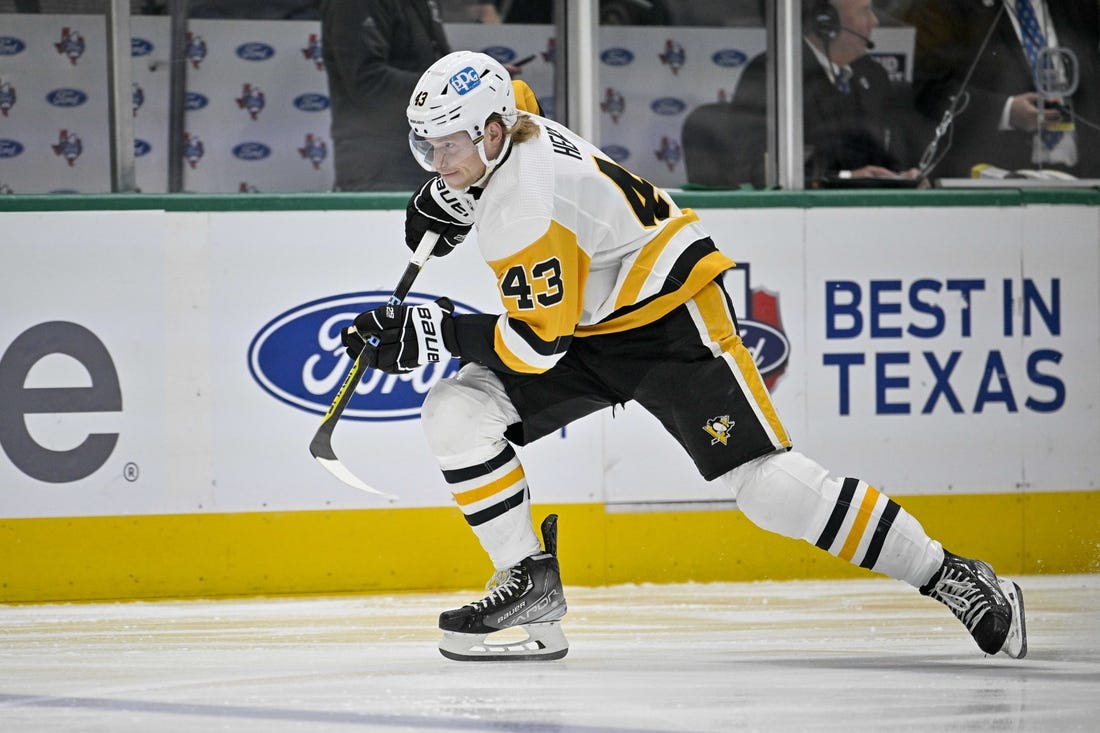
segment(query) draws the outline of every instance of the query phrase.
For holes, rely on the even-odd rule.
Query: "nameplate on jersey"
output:
[[[583,158],[578,147],[564,136],[563,134],[550,127],[546,128],[554,152],[572,157],[578,160],[582,160]]]

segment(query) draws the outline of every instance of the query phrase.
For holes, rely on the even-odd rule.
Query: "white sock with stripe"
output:
[[[927,536],[919,522],[892,500],[865,482],[852,478],[838,480],[830,477],[827,470],[797,451],[769,454],[730,471],[725,477],[743,513],[758,526],[781,535],[805,540],[844,560],[906,582],[918,588],[925,584],[943,563],[942,545]]]

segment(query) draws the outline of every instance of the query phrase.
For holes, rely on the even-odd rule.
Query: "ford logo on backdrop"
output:
[[[297,96],[293,101],[294,107],[302,111],[311,112],[323,111],[329,108],[329,99],[325,95],[314,93],[307,93]]]
[[[618,145],[610,144],[601,147],[602,152],[603,152],[614,161],[618,163],[622,163],[630,158],[630,152],[626,147]]]
[[[514,50],[508,47],[502,46],[491,46],[481,49],[483,53],[493,58],[503,65],[510,63],[516,59],[516,54]]]
[[[15,55],[20,53],[25,50],[26,45],[21,39],[9,36],[0,36],[0,55]]]
[[[388,292],[373,291],[334,296],[303,304],[278,315],[261,329],[249,346],[248,361],[250,373],[259,386],[274,398],[299,409],[322,416],[326,414],[353,363],[341,343],[340,333],[360,313],[386,304],[391,296]],[[418,418],[424,398],[431,386],[458,370],[458,360],[426,366],[407,374],[393,375],[376,370],[367,370],[343,414],[344,418],[366,421],[392,421]],[[439,296],[425,293],[411,293],[405,302],[410,304],[434,301]],[[455,301],[455,313],[477,313],[471,307]]]
[[[153,43],[146,39],[135,37],[131,37],[131,57],[139,57],[146,56],[152,53],[154,47]]]
[[[735,49],[725,49],[715,52],[712,56],[713,63],[721,67],[730,68],[735,68],[746,63],[748,59],[747,55],[742,51]]]
[[[86,102],[88,98],[87,94],[80,90],[71,88],[60,88],[50,91],[46,96],[47,102],[51,105],[64,108],[80,106]]]
[[[24,151],[24,147],[20,142],[9,139],[0,139],[0,158],[13,158],[18,156]]]
[[[239,159],[249,161],[261,160],[266,158],[272,153],[271,148],[263,143],[257,142],[244,142],[233,147],[232,152],[233,156]]]
[[[264,61],[269,59],[275,55],[275,49],[271,46],[267,44],[258,42],[250,42],[238,46],[236,50],[236,55],[240,58],[247,61]]]
[[[672,97],[662,97],[653,101],[650,106],[652,111],[656,114],[666,116],[671,116],[679,114],[685,111],[686,105],[682,100]]]
[[[603,51],[600,55],[601,62],[611,66],[626,66],[633,62],[634,58],[634,54],[629,49],[618,47],[614,47]]]
[[[790,352],[789,342],[786,335],[772,325],[756,321],[738,319],[742,341],[752,354],[759,370],[765,376],[786,365]]]
[[[185,108],[189,111],[196,111],[205,108],[209,102],[208,98],[203,94],[196,92],[187,92],[185,99]]]

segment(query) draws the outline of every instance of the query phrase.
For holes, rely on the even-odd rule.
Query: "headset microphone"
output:
[[[840,26],[840,30],[847,32],[863,40],[868,51],[874,50],[875,46],[872,40],[868,37],[844,26]]]

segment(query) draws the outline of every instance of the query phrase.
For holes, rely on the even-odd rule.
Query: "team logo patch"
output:
[[[464,95],[468,93],[479,86],[481,82],[479,75],[472,67],[466,67],[451,77],[449,81],[450,86],[460,95]]]
[[[657,159],[665,163],[670,171],[673,171],[679,163],[682,157],[682,149],[678,141],[668,136],[662,136],[660,147],[654,153]]]
[[[318,71],[324,71],[324,66],[321,41],[317,33],[309,34],[306,47],[301,49],[304,58],[308,61],[312,62]]]
[[[686,52],[682,45],[672,39],[666,39],[665,48],[659,55],[662,64],[666,66],[672,71],[674,75],[678,75],[679,70],[683,67],[686,61]]]
[[[203,37],[192,33],[187,33],[186,40],[185,56],[191,64],[193,69],[199,69],[208,52],[208,47]]]
[[[730,420],[730,415],[720,415],[708,420],[706,424],[703,428],[712,438],[711,445],[720,444],[724,446],[728,444],[729,435],[736,422]]]
[[[621,92],[611,87],[607,87],[605,93],[604,98],[600,104],[601,110],[609,115],[614,123],[618,123],[625,110],[625,99]]]
[[[266,104],[266,98],[263,90],[259,87],[249,83],[244,83],[242,87],[241,97],[235,98],[239,108],[246,110],[252,120],[256,120]]]
[[[73,30],[68,27],[63,27],[61,33],[61,40],[53,44],[58,53],[67,57],[71,64],[75,66],[80,58],[84,53],[86,49],[86,43],[84,38],[80,32]]]
[[[321,165],[327,156],[327,143],[322,139],[315,136],[311,133],[306,133],[303,146],[298,148],[298,152],[302,158],[309,160],[315,170],[320,169]]]
[[[62,157],[70,167],[74,166],[75,162],[81,155],[83,151],[83,144],[81,138],[74,132],[67,130],[60,130],[57,144],[51,145],[52,149],[56,156]]]
[[[191,169],[197,169],[197,165],[204,155],[205,147],[203,142],[199,136],[185,132],[184,137],[184,148],[183,155],[188,164]]]
[[[5,117],[8,117],[10,111],[14,106],[17,100],[16,88],[6,81],[0,79],[0,114]]]

